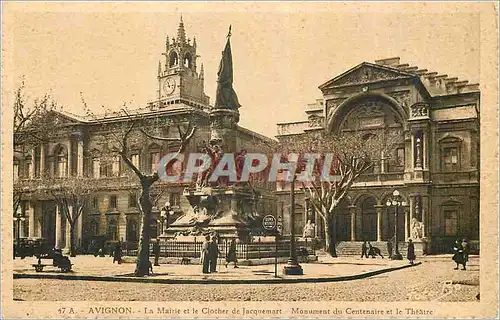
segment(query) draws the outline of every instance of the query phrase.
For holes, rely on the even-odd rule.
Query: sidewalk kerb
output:
[[[385,273],[399,270],[420,265],[421,261],[412,265],[408,264],[400,266],[371,271],[354,275],[331,277],[305,278],[280,278],[258,279],[166,279],[138,277],[108,276],[84,276],[65,274],[31,274],[13,273],[13,279],[48,279],[69,280],[92,281],[121,282],[147,283],[170,284],[277,284],[300,283],[310,283],[331,282],[348,281],[366,278]]]

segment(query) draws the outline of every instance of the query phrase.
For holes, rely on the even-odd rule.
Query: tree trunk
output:
[[[76,257],[76,249],[75,229],[76,223],[70,223],[70,257]]]
[[[336,245],[335,240],[335,230],[333,229],[334,225],[335,224],[331,223],[331,219],[328,214],[326,217],[328,218],[324,219],[325,240],[325,251],[331,255],[333,257],[337,257],[335,245]]]
[[[139,241],[139,245],[137,259],[136,263],[135,276],[142,276],[149,275],[149,257],[150,235],[150,223],[152,208],[152,203],[150,199],[150,184],[145,181],[141,181],[142,187],[142,191],[140,199],[140,203],[142,214],[142,223],[141,236]]]

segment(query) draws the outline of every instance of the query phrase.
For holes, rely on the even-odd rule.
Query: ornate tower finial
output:
[[[166,53],[168,51],[170,44],[170,39],[168,35],[166,38]]]
[[[181,44],[185,44],[186,42],[186,35],[183,22],[182,16],[181,14],[181,18],[180,23],[178,29],[177,37],[177,41]]]
[[[161,62],[159,59],[158,66],[158,77],[161,77],[162,71]]]
[[[203,80],[204,78],[204,66],[202,62],[201,65],[199,78]]]
[[[196,41],[196,38],[197,37],[193,36],[193,46],[195,49],[197,45]]]

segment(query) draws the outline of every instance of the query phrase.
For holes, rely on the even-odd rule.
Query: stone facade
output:
[[[403,141],[380,165],[358,179],[349,193],[337,209],[336,228],[337,239],[341,241],[386,241],[394,236],[394,207],[387,207],[385,203],[395,189],[400,192],[407,205],[398,212],[398,236],[407,240],[416,236],[426,241],[429,251],[440,252],[447,251],[451,243],[458,238],[479,239],[479,167],[480,161],[479,124],[480,94],[478,85],[405,64],[401,64],[399,58],[378,60],[375,64],[364,62],[320,86],[323,98],[305,109],[308,121],[278,124],[278,139],[290,136],[302,135],[315,130],[325,130],[332,134],[347,130],[369,130],[382,128],[398,132]],[[309,208],[304,194],[298,189],[296,198],[298,207],[303,209],[296,210],[296,233],[300,233],[307,219],[316,223],[316,233],[320,238],[324,230],[320,218]],[[287,203],[289,186],[284,186],[278,192],[281,202]],[[288,219],[285,208],[284,218]]]
[[[14,158],[14,179],[27,181],[55,177],[74,177],[83,176],[93,178],[99,189],[85,208],[77,223],[77,246],[86,250],[90,239],[100,236],[109,241],[125,241],[131,246],[136,245],[140,234],[140,213],[137,207],[137,197],[140,186],[136,178],[127,177],[128,166],[118,156],[104,163],[105,152],[114,148],[112,134],[113,126],[119,127],[126,118],[110,115],[97,120],[63,112],[54,112],[53,116],[63,124],[54,141],[39,145],[23,154],[17,152]],[[130,114],[142,119],[155,119],[165,124],[157,134],[162,136],[178,138],[176,126],[192,121],[196,124],[197,130],[188,147],[188,151],[197,152],[203,141],[209,142],[213,130],[218,128],[217,122],[213,121],[213,109],[204,90],[203,66],[197,72],[196,40],[187,39],[182,19],[175,39],[166,39],[165,64],[160,62],[158,68],[158,96],[143,108],[132,110]],[[19,229],[19,237],[45,238],[50,246],[69,249],[69,224],[53,200],[34,195],[31,189],[24,193],[20,211],[14,215],[25,217]],[[152,195],[159,194],[161,189],[168,189],[167,193],[162,194],[153,210],[153,218],[151,222],[153,238],[162,233],[159,219],[161,207],[169,201],[173,212],[169,222],[175,221],[192,207],[183,193],[188,184],[158,181]],[[177,146],[152,140],[141,134],[129,146],[131,160],[143,173],[151,173],[163,154],[177,150]],[[230,138],[230,148],[225,152],[237,152],[243,149],[253,153],[261,141],[269,141],[270,139],[237,125],[237,119],[228,129],[222,124],[222,134]],[[257,208],[257,214],[263,215],[276,211],[271,197],[265,196]],[[17,238],[17,225],[14,225],[14,238]]]

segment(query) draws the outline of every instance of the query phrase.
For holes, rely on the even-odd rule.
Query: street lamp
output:
[[[21,222],[23,222],[27,219],[23,216],[25,215],[21,212],[18,212],[14,217],[14,221],[18,222],[17,223],[17,225],[16,246],[19,253],[20,247],[20,238]],[[15,257],[15,252],[14,255]]]
[[[392,257],[393,260],[403,260],[402,256],[399,251],[398,246],[398,231],[397,233],[398,227],[398,208],[402,206],[406,206],[406,204],[402,199],[398,190],[394,190],[392,199],[388,199],[386,203],[387,207],[389,207],[393,206],[395,209],[395,222],[394,231],[395,249],[395,253]]]
[[[164,206],[161,210],[160,212],[160,216],[159,220],[161,224],[161,230],[162,230],[161,234],[164,235],[168,227],[169,219],[170,214],[173,212],[171,208],[170,202],[167,201]]]
[[[303,275],[303,269],[299,264],[297,259],[294,229],[295,229],[295,223],[294,219],[295,213],[294,206],[295,208],[295,196],[294,187],[297,174],[293,173],[290,190],[290,196],[291,200],[290,209],[290,231],[291,235],[290,244],[290,255],[289,259],[287,263],[284,267],[283,272],[286,275]]]

